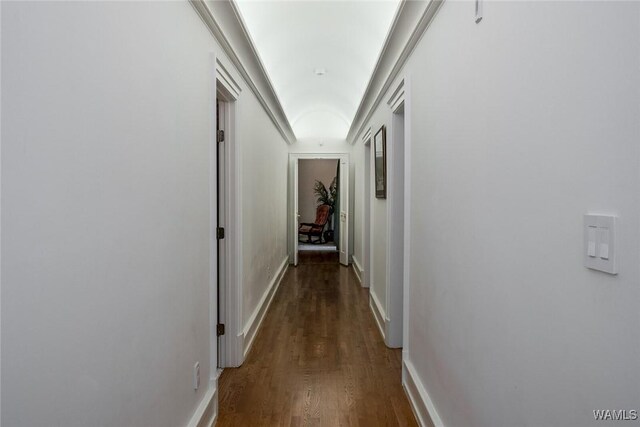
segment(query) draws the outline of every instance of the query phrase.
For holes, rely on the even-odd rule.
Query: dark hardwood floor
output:
[[[250,352],[243,366],[224,370],[219,381],[219,409],[218,426],[372,426],[417,425],[401,384],[401,350],[391,350],[385,346],[368,307],[368,290],[361,288],[352,270],[338,264],[337,253],[301,253],[300,266],[289,268],[260,329]]]

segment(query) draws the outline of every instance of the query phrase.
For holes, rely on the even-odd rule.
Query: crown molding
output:
[[[224,87],[231,95],[234,101],[238,99],[242,90],[240,86],[228,71],[224,65],[220,60],[220,58],[216,58],[216,76],[219,81]]]
[[[388,99],[387,104],[394,112],[405,99],[405,90],[406,92],[405,83],[404,77],[398,84],[394,90],[390,98]]]
[[[347,136],[347,141],[352,144],[356,142],[358,135],[365,131],[371,116],[382,100],[384,96],[403,67],[435,16],[437,11],[445,0],[438,0],[416,1],[402,0],[380,55],[353,120]]]
[[[264,67],[249,33],[233,0],[190,0],[191,4],[203,21],[258,100],[282,136],[289,145],[297,141],[293,131]]]
[[[362,137],[362,140],[366,146],[368,144],[372,134],[371,133],[371,127],[369,127],[366,131]]]

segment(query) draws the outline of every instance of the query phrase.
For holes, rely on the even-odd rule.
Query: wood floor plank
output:
[[[337,254],[309,252],[301,255],[299,266],[288,270],[242,367],[225,369],[219,380],[219,426],[413,426],[417,425],[401,384],[401,350],[386,348],[370,311],[368,290],[361,287],[352,271],[338,264]]]

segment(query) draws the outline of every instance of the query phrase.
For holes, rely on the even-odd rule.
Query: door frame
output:
[[[210,55],[211,65],[211,100],[210,159],[210,277],[210,370],[211,381],[217,378],[222,368],[240,366],[244,360],[242,326],[242,293],[243,289],[242,276],[242,210],[240,205],[242,198],[241,148],[236,142],[236,104],[241,94],[241,87],[213,51]],[[215,116],[218,101],[221,101],[223,122],[222,127],[225,131],[223,176],[220,190],[224,192],[222,205],[224,223],[219,224],[225,228],[225,238],[218,241],[215,230],[218,225],[217,168],[217,132]],[[221,311],[220,322],[225,325],[225,335],[217,336],[218,308],[218,273],[217,268],[219,243],[221,250],[220,303]]]
[[[217,131],[221,131],[226,134],[222,141],[219,141],[216,136],[216,181],[216,200],[217,204],[216,213],[217,216],[216,227],[222,227],[226,232],[227,222],[227,214],[226,209],[228,205],[228,199],[229,195],[226,184],[228,180],[227,174],[226,147],[227,144],[225,140],[228,136],[227,127],[227,118],[229,111],[229,104],[225,99],[224,93],[217,88],[217,97],[216,101],[217,107],[216,115]],[[227,291],[227,270],[226,262],[229,257],[227,253],[227,239],[216,239],[217,261],[217,308],[217,324],[225,324],[225,321],[228,316],[228,308],[225,304]],[[217,368],[220,369],[224,367],[226,363],[225,346],[225,341],[224,336],[217,336]]]
[[[410,292],[410,252],[411,224],[410,220],[411,198],[411,125],[410,82],[407,75],[399,80],[395,87],[390,91],[391,95],[387,102],[391,115],[390,139],[387,144],[388,162],[388,184],[387,258],[387,283],[385,331],[385,339],[387,346],[395,348],[403,347],[403,358],[408,354],[409,340],[408,332]]]
[[[362,235],[363,261],[363,276],[361,286],[369,288],[371,285],[371,261],[373,257],[372,253],[373,249],[371,243],[373,240],[373,230],[371,224],[371,213],[373,209],[372,187],[373,179],[372,167],[373,161],[372,147],[373,138],[371,134],[371,129],[370,127],[363,138],[363,199],[362,203],[363,209],[363,230]]]
[[[340,161],[340,187],[339,191],[341,212],[339,214],[340,221],[339,227],[340,227],[338,247],[341,264],[346,265],[350,264],[350,255],[349,234],[350,208],[349,190],[350,180],[350,164],[349,153],[289,153],[289,166],[291,187],[289,193],[289,202],[290,210],[289,214],[290,246],[290,264],[297,265],[298,260],[298,174],[299,160],[327,159]]]

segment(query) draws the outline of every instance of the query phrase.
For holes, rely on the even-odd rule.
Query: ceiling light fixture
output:
[[[316,68],[315,70],[314,68],[314,73],[319,76],[325,75],[326,73],[326,69],[322,68]]]

